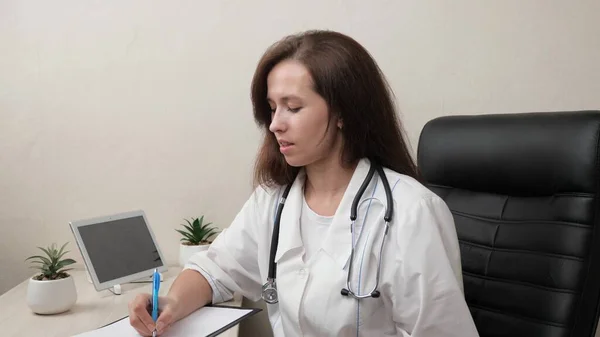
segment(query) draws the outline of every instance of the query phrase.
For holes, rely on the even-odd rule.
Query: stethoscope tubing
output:
[[[376,282],[373,288],[369,293],[361,295],[352,291],[351,286],[352,268],[355,251],[355,245],[353,241],[351,251],[346,284],[347,287],[341,290],[342,295],[360,299],[371,297],[376,298],[380,296],[380,292],[378,290],[383,250],[385,241],[393,214],[393,200],[390,186],[384,171],[380,165],[372,163],[367,174],[356,195],[352,203],[350,219],[351,219],[351,230],[354,230],[358,207],[362,197],[376,170],[380,177],[385,191],[387,204],[384,216],[385,226],[384,233],[380,247],[376,275]],[[265,302],[272,304],[277,303],[278,299],[275,279],[276,271],[276,267],[275,258],[277,249],[281,217],[284,206],[292,184],[290,183],[286,187],[278,203],[275,219],[271,242],[269,268],[267,282],[263,286],[263,292],[262,297]]]

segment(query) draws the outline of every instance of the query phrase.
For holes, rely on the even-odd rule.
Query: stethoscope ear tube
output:
[[[381,165],[376,165],[376,170],[377,168],[378,173],[382,180],[383,186],[385,190],[387,205],[386,211],[384,217],[385,222],[389,223],[391,221],[393,213],[393,201],[391,189],[388,181],[383,169]]]
[[[385,228],[380,249],[378,266],[376,272],[376,282],[370,294],[361,295],[352,291],[351,288],[352,266],[354,258],[354,253],[355,249],[353,243],[350,258],[347,277],[347,287],[341,290],[341,296],[350,296],[358,300],[369,297],[376,298],[380,297],[380,293],[377,289],[379,282],[379,276],[383,251],[383,247],[393,213],[393,199],[390,186],[382,166],[373,163],[370,168],[367,177],[361,186],[353,202],[351,210],[351,219],[352,223],[351,230],[354,226],[355,219],[356,221],[358,204],[363,193],[373,175],[373,171],[377,170],[379,176],[381,177],[386,196],[387,205],[384,217],[385,223]]]
[[[351,221],[355,221],[357,217],[358,202],[359,203],[360,202],[360,198],[363,194],[370,182],[374,174],[376,165],[370,165],[370,168],[365,179],[364,179],[362,184],[357,192],[356,196],[353,200],[351,209],[351,213],[350,217]]]

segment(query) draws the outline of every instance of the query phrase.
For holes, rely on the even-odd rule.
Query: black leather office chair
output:
[[[418,164],[427,186],[443,198],[453,213],[460,243],[464,278],[465,296],[481,337],[593,337],[596,329],[599,313],[600,277],[600,145],[600,111],[565,112],[456,116],[441,117],[428,122],[421,133],[418,149]]]

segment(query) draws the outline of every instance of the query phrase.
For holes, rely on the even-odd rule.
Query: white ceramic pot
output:
[[[75,284],[72,276],[56,280],[46,280],[40,281],[30,278],[27,291],[26,300],[28,305],[32,311],[38,314],[56,314],[64,312],[70,309],[75,303],[77,299],[77,294]]]
[[[198,252],[206,250],[209,248],[209,244],[199,245],[188,245],[180,244],[179,259],[179,266],[184,267],[187,262],[192,255]]]

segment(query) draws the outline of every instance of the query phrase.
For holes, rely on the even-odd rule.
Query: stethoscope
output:
[[[342,296],[350,296],[358,300],[370,297],[377,298],[381,295],[378,289],[382,255],[385,238],[389,229],[389,224],[392,218],[393,208],[393,203],[390,185],[381,166],[372,162],[370,168],[366,177],[353,200],[350,217],[351,223],[351,230],[353,230],[357,216],[357,209],[363,194],[370,182],[373,176],[375,171],[377,171],[382,180],[385,191],[387,203],[384,219],[385,223],[385,229],[383,238],[380,245],[375,284],[372,290],[368,293],[361,295],[351,289],[351,282],[352,268],[355,250],[355,246],[353,242],[351,252],[346,284],[346,288],[341,289]],[[276,267],[275,258],[277,249],[279,232],[281,216],[286,199],[291,188],[292,184],[287,185],[279,202],[276,214],[270,250],[270,257],[267,281],[262,288],[262,298],[266,303],[273,304],[278,303],[278,295],[276,281],[275,277],[276,273]]]

